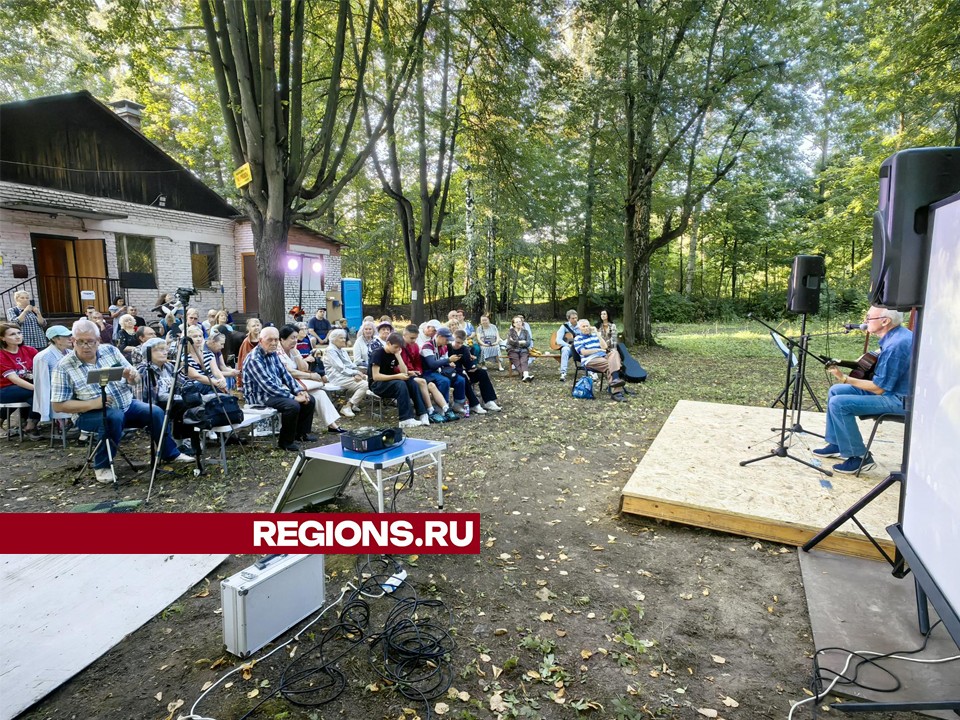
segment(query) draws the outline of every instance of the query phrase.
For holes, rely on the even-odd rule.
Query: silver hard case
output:
[[[325,597],[324,554],[308,554],[304,555],[272,555],[226,579],[221,581],[221,593],[224,642],[228,651],[240,657],[247,657],[323,606]]]

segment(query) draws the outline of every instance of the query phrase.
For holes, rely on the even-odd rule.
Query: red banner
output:
[[[43,514],[25,513],[0,514],[0,554],[201,554],[218,553],[241,554],[301,553],[378,554],[406,553],[429,554],[478,554],[480,550],[480,517],[478,513],[383,513],[206,514],[132,513],[128,514],[64,513]]]

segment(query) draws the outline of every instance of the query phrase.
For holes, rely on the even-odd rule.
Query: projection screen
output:
[[[960,612],[960,432],[960,194],[937,203],[934,215],[919,350],[915,355],[917,365],[902,522],[903,534],[955,613]]]

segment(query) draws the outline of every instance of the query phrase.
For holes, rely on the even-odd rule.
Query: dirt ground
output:
[[[792,700],[803,699],[811,676],[812,641],[796,550],[764,542],[619,515],[619,493],[679,398],[763,405],[777,395],[781,366],[775,357],[696,356],[663,347],[639,354],[652,376],[624,403],[572,400],[551,359],[534,365],[535,382],[528,385],[494,372],[503,412],[411,431],[410,436],[446,440],[447,509],[481,513],[481,555],[401,557],[412,593],[442,600],[449,615],[439,613],[456,643],[451,691],[427,703],[406,699],[377,676],[360,647],[339,662],[347,683],[342,695],[320,707],[300,707],[273,696],[250,717],[275,719],[448,717],[461,718],[786,718]],[[251,556],[233,556],[167,609],[25,714],[27,720],[103,719],[160,720],[185,716],[205,685],[236,664],[222,649],[219,580],[254,562]],[[291,459],[262,441],[244,451],[231,447],[229,476],[215,468],[198,480],[184,470],[161,478],[150,511],[266,511],[272,503]],[[115,498],[115,494],[92,481],[76,487],[70,480],[82,462],[82,450],[51,451],[43,443],[3,444],[0,504],[4,512],[62,512],[82,503]],[[197,708],[198,717],[238,719],[277,689],[290,656],[289,648],[252,667],[246,679],[237,674],[229,688],[217,688]],[[421,511],[433,508],[432,481],[428,474],[399,496],[398,511]],[[354,557],[327,556],[328,598],[354,573]],[[321,510],[363,511],[369,506],[355,481],[342,498]],[[336,608],[296,645],[299,656],[310,655],[312,642],[336,619]],[[121,486],[120,497],[139,499],[146,495],[147,473]],[[892,717],[880,713],[860,715],[871,720]],[[808,704],[795,717],[811,717]]]

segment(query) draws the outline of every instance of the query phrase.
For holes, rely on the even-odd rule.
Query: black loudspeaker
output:
[[[822,280],[825,276],[825,261],[823,256],[817,255],[799,255],[794,258],[789,281],[787,296],[787,311],[799,314],[816,314],[819,310],[820,288]]]
[[[960,191],[960,148],[920,148],[901,151],[882,162],[879,175],[879,210],[874,214],[873,231],[873,250],[870,297],[873,305],[901,310],[923,305],[926,274],[929,253],[928,214],[929,205]]]

